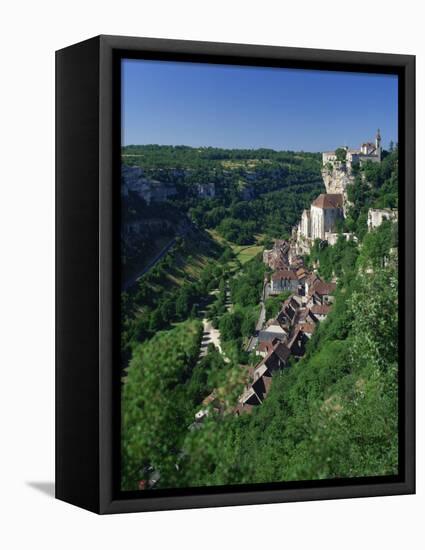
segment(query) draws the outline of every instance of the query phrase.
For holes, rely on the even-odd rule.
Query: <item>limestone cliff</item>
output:
[[[327,166],[322,169],[322,177],[328,194],[343,194],[346,199],[346,190],[348,185],[354,183],[354,178],[351,174],[347,169],[345,164],[341,163],[341,165],[337,166],[329,167]]]
[[[343,194],[343,206],[344,216],[346,215],[347,207],[350,205],[347,197],[347,187],[354,183],[354,177],[345,163],[336,163],[332,166],[327,165],[321,169],[322,177],[328,194]]]

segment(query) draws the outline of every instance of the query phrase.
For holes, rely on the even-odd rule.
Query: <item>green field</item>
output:
[[[263,251],[264,247],[258,243],[264,236],[260,234],[256,236],[256,244],[250,245],[238,245],[230,242],[225,239],[215,230],[207,230],[210,235],[214,240],[223,245],[227,245],[231,248],[235,255],[237,261],[239,261],[242,265]]]
[[[262,252],[264,247],[259,245],[242,246],[236,245],[232,245],[232,248],[236,255],[236,258],[240,261],[241,265],[245,263],[257,255],[257,254]]]

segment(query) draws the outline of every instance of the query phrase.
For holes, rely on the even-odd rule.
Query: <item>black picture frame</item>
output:
[[[409,494],[415,491],[415,56],[323,50],[111,36],[99,36],[56,52],[56,498],[101,514],[158,510],[327,499]],[[400,261],[400,338],[401,356],[399,382],[400,425],[400,473],[390,479],[368,478],[244,486],[136,493],[120,493],[117,482],[117,466],[119,462],[119,374],[116,342],[119,277],[116,266],[119,207],[120,90],[117,68],[122,57],[247,65],[398,74],[399,90]]]

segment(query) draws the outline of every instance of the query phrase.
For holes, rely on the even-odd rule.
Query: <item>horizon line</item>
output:
[[[128,144],[122,144],[120,148],[129,147],[144,147],[148,146],[169,147],[184,147],[190,149],[217,149],[230,150],[249,151],[266,150],[281,153],[289,152],[298,153],[305,153],[318,154],[330,151],[333,149],[322,149],[313,151],[311,150],[297,149],[276,149],[272,147],[263,146],[257,147],[226,147],[215,145],[189,145],[181,143],[177,144],[144,143],[130,143]],[[339,145],[332,150],[338,149],[340,147],[353,147],[347,144]],[[398,141],[389,140],[388,144],[392,143],[396,146],[398,146]],[[383,146],[382,150],[388,150],[390,149]]]

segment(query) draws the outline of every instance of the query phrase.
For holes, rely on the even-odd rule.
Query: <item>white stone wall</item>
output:
[[[332,152],[326,152],[322,153],[322,161],[323,165],[325,165],[330,162],[333,163],[335,160],[336,162],[336,156],[334,151],[330,151]]]
[[[385,219],[393,221],[398,221],[398,211],[395,209],[369,209],[368,214],[368,230],[370,231],[375,228],[380,226]]]
[[[309,238],[310,238],[311,234],[311,222],[310,213],[308,210],[304,210],[301,217],[300,228],[300,232],[304,237]]]
[[[298,282],[297,280],[287,279],[273,280],[272,278],[271,285],[271,292],[277,294],[275,293],[280,293],[286,291],[296,291],[298,287]]]
[[[320,239],[324,239],[324,222],[323,209],[312,205],[311,208],[311,238],[314,240],[318,238]]]

